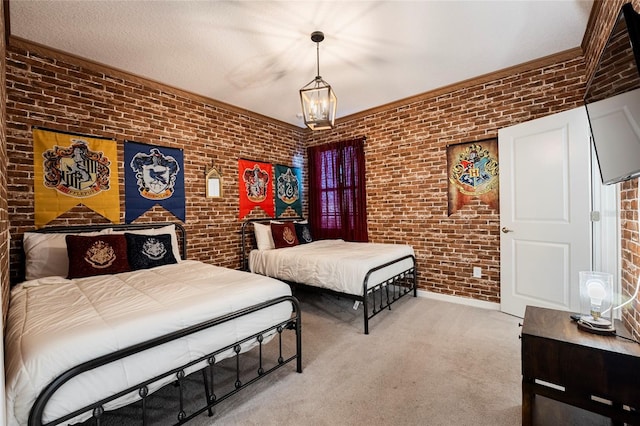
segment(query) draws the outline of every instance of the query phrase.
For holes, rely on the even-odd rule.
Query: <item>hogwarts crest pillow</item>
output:
[[[177,263],[177,261],[173,253],[172,244],[171,234],[146,235],[124,233],[127,243],[127,252],[129,264],[132,270],[145,269],[163,265]]]
[[[89,276],[111,274],[130,271],[127,254],[127,242],[123,235],[113,235],[107,234],[92,236],[68,235],[66,237],[67,250],[69,261],[69,269],[68,278],[77,278]]]

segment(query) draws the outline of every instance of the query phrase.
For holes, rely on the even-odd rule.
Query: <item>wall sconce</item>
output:
[[[206,192],[206,198],[221,198],[223,195],[223,189],[221,173],[213,165],[210,169],[205,172]]]

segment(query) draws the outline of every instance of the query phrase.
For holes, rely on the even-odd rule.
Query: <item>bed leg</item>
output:
[[[202,372],[205,391],[206,402],[208,406],[211,401],[211,393],[209,387],[208,379],[206,374],[206,370],[207,368],[206,367],[201,370]],[[213,416],[213,412],[211,406],[209,406],[208,409],[208,416],[211,417]],[[212,366],[209,368],[213,368]]]
[[[367,335],[369,334],[369,328],[368,319],[369,321],[368,314],[368,298],[365,292],[365,296],[363,302],[364,323],[364,334]]]

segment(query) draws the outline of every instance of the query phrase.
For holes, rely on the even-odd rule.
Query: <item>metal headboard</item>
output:
[[[249,271],[248,258],[247,254],[255,245],[255,237],[253,240],[253,244],[249,244],[248,249],[246,244],[251,243],[251,239],[248,236],[248,232],[247,228],[249,224],[252,224],[256,222],[269,222],[273,221],[280,222],[290,222],[304,220],[304,217],[298,217],[274,218],[271,217],[263,218],[248,219],[242,223],[241,232],[241,268],[245,271]]]
[[[29,232],[44,233],[79,233],[100,231],[101,230],[110,228],[119,231],[150,229],[163,227],[169,225],[175,225],[180,246],[180,252],[182,259],[186,259],[187,254],[186,235],[186,230],[182,224],[171,222],[149,222],[145,223],[117,224],[107,223],[109,224],[102,224],[59,226],[44,227]]]

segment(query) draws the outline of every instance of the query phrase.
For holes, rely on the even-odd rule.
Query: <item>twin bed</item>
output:
[[[302,218],[282,219],[259,218],[245,221],[242,226],[241,254],[243,267],[252,272],[284,281],[295,287],[336,295],[354,300],[356,309],[361,303],[363,308],[364,333],[369,334],[369,320],[383,311],[391,309],[391,305],[404,296],[410,294],[417,297],[417,270],[414,252],[411,246],[403,244],[390,244],[347,242],[339,239],[327,240],[314,240],[308,222]],[[251,243],[250,233],[253,229],[254,244]]]
[[[202,371],[203,393],[199,408],[187,413],[181,391],[177,395],[175,423],[180,424],[206,411],[211,415],[215,405],[256,380],[294,360],[298,372],[302,372],[300,308],[288,285],[271,278],[185,259],[186,247],[183,228],[165,224],[145,224],[55,228],[45,228],[38,232],[25,234],[26,274],[28,280],[13,287],[5,335],[5,363],[8,425],[69,424],[93,417],[99,420],[106,412],[141,400],[140,419],[144,425],[146,416],[145,401],[157,389],[172,383],[180,390],[186,375]],[[218,395],[216,364],[229,357],[237,358],[235,383],[227,393]],[[248,351],[258,354],[253,378],[240,377],[240,358]],[[275,347],[273,359],[263,359],[262,352]],[[181,252],[176,234],[182,234]],[[100,274],[100,270],[121,272]],[[141,259],[142,251],[150,256]],[[129,265],[120,264],[124,257]]]

